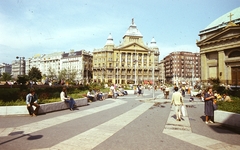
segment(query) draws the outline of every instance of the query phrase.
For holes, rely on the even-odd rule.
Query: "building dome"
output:
[[[149,46],[149,47],[154,49],[158,49],[158,47],[154,38],[155,37],[153,37]]]
[[[105,45],[114,45],[113,39],[111,33],[110,33],[107,39],[107,41]]]
[[[205,29],[208,29],[216,27],[221,28],[227,25],[230,21],[230,18],[232,22],[236,23],[240,22],[240,7],[237,8],[232,10],[218,18],[208,25]],[[230,16],[231,14],[231,18]]]
[[[134,19],[132,19],[132,23],[129,27],[127,31],[124,36],[136,36],[143,37],[139,30],[138,31],[137,27],[134,22]]]

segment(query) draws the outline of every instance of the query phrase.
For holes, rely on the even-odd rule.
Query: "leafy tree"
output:
[[[35,81],[35,82],[41,79],[42,77],[41,73],[39,69],[35,67],[32,67],[28,74],[29,80]]]
[[[11,76],[12,77],[9,73],[3,73],[1,78],[2,78],[3,81],[6,81],[11,80]]]
[[[51,68],[50,66],[48,69],[48,76],[47,77],[51,80],[52,80],[56,77],[56,73],[55,69]]]
[[[60,71],[59,74],[58,78],[61,80],[65,80],[71,83],[73,83],[75,78],[76,78],[77,72],[76,70],[70,70],[64,69]]]
[[[68,80],[72,83],[73,83],[75,78],[76,78],[77,72],[76,70],[70,70],[72,71],[69,70],[68,76]]]
[[[67,71],[68,70],[64,69],[60,71],[59,74],[58,78],[61,80],[66,80],[67,78]]]

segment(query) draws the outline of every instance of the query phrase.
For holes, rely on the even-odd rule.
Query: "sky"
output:
[[[6,63],[11,64],[16,58],[16,56],[21,57],[30,58],[36,54],[50,54],[56,52],[69,52],[72,48],[75,51],[81,50],[92,51],[95,49],[103,48],[107,40],[108,35],[111,33],[115,46],[119,44],[131,23],[133,17],[138,30],[142,33],[143,37],[144,43],[150,43],[153,37],[156,41],[160,51],[160,61],[171,52],[180,51],[199,52],[199,48],[196,45],[196,40],[199,39],[199,32],[207,27],[212,22],[219,17],[240,6],[240,0],[147,0],[94,0],[4,0],[0,0],[0,63]]]

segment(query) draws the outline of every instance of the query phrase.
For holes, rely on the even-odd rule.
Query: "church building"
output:
[[[234,9],[218,18],[210,24],[203,30],[199,34],[201,40],[196,43],[200,49],[201,65],[201,80],[206,83],[211,79],[219,79],[222,84],[235,86],[240,85],[240,24],[240,6],[239,8]]]

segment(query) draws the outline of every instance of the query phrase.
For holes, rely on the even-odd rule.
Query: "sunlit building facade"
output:
[[[203,30],[199,32],[200,40],[195,44],[200,48],[201,58],[201,63],[202,67],[201,76],[202,81],[206,83],[212,78],[219,79],[222,84],[240,85],[240,7],[239,7],[231,11],[218,18],[210,24]]]
[[[150,44],[144,44],[143,37],[132,19],[132,23],[123,37],[122,41],[119,45],[115,45],[111,34],[108,36],[107,41],[104,47],[99,49],[94,49],[93,54],[93,80],[96,82],[101,82],[119,84],[143,84],[149,83],[150,85],[154,81],[156,84],[160,80],[159,76],[160,70],[158,65],[159,63],[159,49],[154,38],[152,40]]]
[[[166,81],[167,83],[171,83],[177,85],[186,84],[195,86],[200,80],[201,76],[201,66],[200,55],[199,53],[195,53],[183,51],[177,51],[171,53],[167,56],[164,58],[165,74]]]

